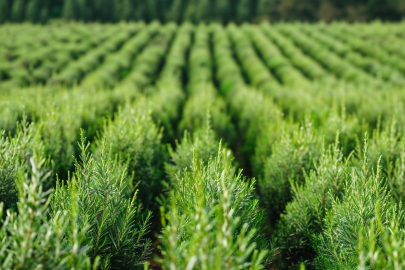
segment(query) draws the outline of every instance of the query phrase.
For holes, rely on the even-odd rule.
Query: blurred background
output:
[[[36,23],[46,23],[52,20],[71,20],[89,22],[95,21],[102,22],[133,21],[141,21],[149,22],[155,20],[163,22],[173,21],[177,22],[190,21],[196,23],[200,21],[215,21],[226,23],[231,21],[239,23],[244,22],[258,22],[264,20],[275,21],[304,21],[308,22],[319,21],[324,21],[328,22],[340,20],[352,22],[365,22],[374,20],[393,21],[400,21],[405,15],[405,0],[112,0],[0,0],[0,23],[29,21]]]

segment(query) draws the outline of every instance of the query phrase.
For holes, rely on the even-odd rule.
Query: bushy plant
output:
[[[212,27],[214,43],[214,55],[217,66],[216,77],[220,85],[220,91],[226,98],[227,103],[230,109],[230,114],[232,118],[237,120],[237,130],[239,135],[237,142],[238,147],[237,154],[242,157],[240,160],[242,166],[248,167],[251,162],[252,157],[255,150],[257,139],[261,134],[265,133],[279,125],[279,122],[283,116],[279,109],[275,105],[271,98],[257,91],[246,86],[241,69],[233,57],[231,44],[223,27],[213,23]]]
[[[314,162],[319,158],[322,142],[309,121],[306,125],[301,127],[290,134],[287,132],[280,136],[280,139],[273,144],[271,154],[265,162],[261,176],[259,180],[261,198],[268,211],[270,222],[274,224],[284,210],[286,205],[292,198],[291,189],[291,185],[300,185],[305,183],[304,172],[314,168]]]
[[[179,130],[182,131],[187,130],[191,132],[202,128],[208,113],[210,116],[212,129],[213,129],[217,137],[223,139],[228,143],[233,143],[236,137],[234,125],[232,123],[230,118],[226,113],[226,104],[221,98],[217,96],[216,89],[210,84],[203,84],[198,87],[200,93],[196,94],[189,98],[184,107],[183,113],[183,117],[179,124]]]
[[[80,158],[75,164],[76,170],[72,178],[68,180],[66,185],[58,181],[51,203],[51,217],[56,218],[60,212],[68,212],[71,218],[68,222],[74,222],[83,234],[83,242],[87,247],[86,254],[91,259],[93,266],[100,265],[100,269],[141,269],[143,262],[147,259],[151,249],[150,239],[144,239],[149,229],[150,212],[142,216],[139,205],[136,201],[136,194],[128,196],[129,191],[131,191],[131,184],[127,176],[127,170],[118,159],[114,161],[108,156],[105,141],[101,145],[100,156],[97,162],[88,150],[90,145],[86,142],[82,131],[80,146],[81,151]],[[75,233],[66,233],[64,236],[69,242],[76,237]],[[73,204],[72,200],[78,203]]]
[[[52,218],[47,218],[51,211],[49,210],[50,198],[47,197],[51,191],[47,191],[42,188],[51,174],[44,168],[45,160],[41,155],[41,152],[38,147],[30,159],[31,167],[30,171],[18,170],[18,178],[14,179],[18,187],[18,199],[17,208],[15,212],[10,209],[6,210],[6,217],[5,221],[0,223],[0,264],[1,269],[69,269],[91,269],[91,263],[86,254],[88,248],[85,244],[85,229],[79,225],[76,219],[76,212],[58,211],[53,213]],[[75,196],[64,199],[74,208],[80,205]],[[0,204],[0,215],[3,209],[3,201]],[[75,183],[72,187],[75,191]],[[71,235],[67,239],[65,235]]]
[[[322,151],[319,160],[315,165],[313,170],[305,174],[305,184],[295,183],[291,182],[292,186],[292,201],[286,205],[285,213],[281,215],[281,218],[277,224],[279,240],[282,252],[283,263],[290,267],[295,264],[297,266],[301,261],[310,264],[316,255],[315,249],[311,246],[313,235],[321,233],[325,226],[324,220],[327,209],[331,209],[333,199],[340,199],[344,191],[346,176],[348,169],[347,163],[345,164],[342,153],[339,148],[340,144],[337,136],[335,145],[330,145],[327,149]]]
[[[206,131],[195,135],[193,143],[186,137],[184,146],[179,147],[179,152],[172,152],[174,164],[169,172],[179,169],[172,182],[172,190],[170,194],[168,212],[163,216],[162,221],[163,228],[161,237],[163,258],[161,262],[164,269],[182,269],[195,267],[202,269],[261,269],[271,261],[275,250],[272,243],[261,232],[264,222],[264,211],[259,209],[258,201],[253,198],[255,180],[247,181],[242,176],[241,172],[235,173],[229,150],[220,148],[215,156],[209,156],[205,143],[212,141],[208,147],[212,150],[215,144],[209,129]],[[203,159],[199,159],[200,150],[202,155]]]
[[[190,168],[192,164],[194,154],[199,156],[197,157],[206,164],[210,159],[217,154],[217,140],[213,131],[210,126],[210,119],[208,115],[205,125],[201,128],[195,131],[192,136],[188,131],[185,131],[181,143],[176,141],[176,149],[174,150],[172,146],[168,145],[169,154],[171,158],[171,163],[166,163],[165,166],[166,173],[170,176],[172,182],[176,182],[177,176],[176,178],[177,173],[181,171],[186,168]]]
[[[390,226],[390,221],[401,225],[403,221],[402,213],[397,204],[392,204],[390,200],[391,195],[387,189],[387,185],[383,182],[380,161],[378,161],[376,170],[372,169],[369,163],[367,136],[365,142],[363,162],[361,168],[354,168],[347,175],[342,198],[332,198],[332,206],[328,211],[324,220],[325,226],[324,231],[315,238],[313,244],[318,254],[315,265],[321,269],[352,269],[358,266],[360,261],[364,268],[367,265],[364,256],[370,252],[371,260],[380,261],[372,256],[379,256],[373,252],[385,249],[384,243],[389,235],[395,231],[389,232],[384,227]],[[387,258],[379,260],[390,261],[386,264],[394,264],[395,258],[391,259]],[[371,241],[375,244],[370,245]],[[391,235],[395,238],[395,234]]]
[[[15,137],[7,137],[4,131],[1,133],[0,144],[0,202],[3,203],[5,211],[9,210],[17,210],[17,203],[19,199],[17,181],[19,173],[28,173],[31,166],[30,163],[30,159],[34,156],[35,150],[40,157],[44,157],[44,147],[41,141],[40,130],[33,124],[29,125],[25,120],[22,122],[17,124],[17,132]],[[49,189],[53,182],[48,178],[41,180],[45,190]],[[50,165],[48,161],[46,164],[42,164],[46,169],[50,170]]]
[[[131,185],[146,191],[139,194],[139,199],[145,208],[152,210],[156,205],[155,199],[161,192],[161,186],[163,174],[162,168],[164,159],[164,149],[161,143],[162,134],[162,130],[156,125],[151,116],[151,107],[146,98],[139,97],[134,104],[128,104],[115,115],[114,120],[110,119],[106,120],[103,132],[95,143],[96,147],[95,152],[95,157],[100,157],[103,149],[104,140],[109,153],[114,157],[116,156],[121,163],[127,164],[129,175],[133,175],[133,177]]]

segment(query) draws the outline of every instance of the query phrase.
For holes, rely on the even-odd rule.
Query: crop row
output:
[[[132,70],[125,78],[122,82],[122,85],[133,87],[136,87],[142,89],[147,86],[153,83],[156,78],[159,71],[161,67],[165,56],[175,35],[178,27],[174,24],[168,24],[164,26],[159,28],[158,33],[149,44],[134,61]]]
[[[116,46],[104,52],[101,60],[81,75],[78,86],[32,86],[0,92],[0,129],[5,131],[0,138],[0,175],[1,217],[0,242],[5,252],[0,253],[0,261],[4,269],[27,268],[40,262],[52,268],[72,268],[89,269],[97,264],[104,269],[137,269],[151,257],[153,235],[159,236],[161,256],[153,257],[166,269],[262,269],[275,259],[277,268],[298,267],[302,263],[309,268],[332,269],[337,266],[352,269],[364,265],[374,265],[376,269],[391,269],[395,264],[395,254],[403,254],[402,212],[404,163],[405,96],[399,86],[376,78],[378,71],[368,73],[360,69],[360,61],[371,61],[374,57],[333,53],[331,45],[295,26],[214,25],[148,25],[114,36]],[[318,51],[332,56],[329,64],[308,47],[311,42]],[[357,76],[349,77],[334,69],[346,65]],[[48,199],[48,187],[55,187],[47,204],[39,203]],[[332,74],[355,83],[337,80]],[[376,67],[388,68],[378,60]],[[243,174],[253,176],[259,180],[245,178]],[[386,86],[386,92],[375,85]],[[307,70],[305,62],[314,70]]]
[[[335,38],[343,41],[349,45],[351,49],[363,54],[374,58],[382,63],[389,65],[397,69],[403,73],[405,73],[405,65],[402,59],[390,54],[380,46],[376,46],[365,41],[355,36],[347,34],[346,32],[341,30],[337,27],[332,27],[331,29],[327,28],[321,27],[321,30]]]
[[[219,96],[218,92],[213,82],[213,63],[210,48],[210,33],[207,26],[201,25],[195,29],[193,46],[190,51],[188,66],[188,81],[186,86],[188,98],[183,108],[182,119],[179,123],[178,129],[181,135],[186,129],[190,132],[196,132],[204,127],[208,121],[211,128],[217,137],[224,140],[224,142],[233,143],[236,135],[233,124],[231,123],[230,118],[227,114],[226,102]]]
[[[382,64],[376,60],[372,58],[357,53],[353,50],[347,45],[329,36],[313,30],[303,29],[310,37],[314,39],[314,42],[318,42],[329,48],[331,51],[335,52],[347,61],[369,73],[378,78],[379,77],[387,81],[399,84],[403,83],[404,79],[401,73],[390,66]]]
[[[281,26],[280,31],[287,36],[307,54],[313,58],[320,63],[331,72],[333,72],[338,77],[345,80],[352,81],[357,83],[366,84],[377,84],[376,80],[370,75],[359,69],[347,62],[343,60],[337,55],[327,49],[323,46],[312,42],[310,38],[307,37],[295,28],[288,26]]]
[[[150,88],[150,98],[154,100],[151,102],[152,110],[152,116],[156,121],[160,121],[164,128],[164,141],[167,143],[172,143],[177,136],[177,128],[178,122],[181,118],[181,108],[186,97],[183,87],[183,82],[186,81],[187,59],[187,53],[192,41],[193,26],[186,23],[179,27],[178,31],[173,40],[172,45],[166,56],[165,62],[160,74],[154,86]]]
[[[97,68],[100,63],[102,63],[107,55],[119,49],[127,40],[138,32],[144,26],[136,25],[132,25],[132,26],[124,28],[123,31],[113,35],[113,38],[110,38],[104,43],[100,46],[90,51],[76,61],[70,62],[61,72],[56,74],[49,79],[48,83],[53,85],[57,84],[62,85],[71,85],[80,82],[86,74],[92,71]]]
[[[301,49],[298,47],[290,40],[281,34],[268,24],[264,24],[260,27],[264,33],[272,42],[278,46],[278,47],[283,53],[292,63],[292,64],[311,80],[321,80],[328,79],[330,76],[327,71],[314,60],[303,53]]]
[[[143,261],[150,254],[150,241],[145,238],[150,224],[150,214],[140,210],[141,203],[146,209],[155,210],[155,199],[162,191],[162,182],[159,176],[164,156],[162,152],[161,132],[150,116],[155,107],[151,106],[163,90],[159,88],[148,97],[136,96],[134,101],[128,100],[127,105],[117,113],[113,119],[107,119],[100,137],[95,140],[92,155],[83,136],[79,145],[80,159],[76,166],[75,177],[66,181],[66,185],[58,184],[50,202],[50,209],[38,207],[30,209],[39,217],[48,210],[50,218],[41,222],[48,229],[48,238],[52,239],[52,246],[64,239],[63,248],[70,252],[58,254],[58,259],[65,259],[70,267],[74,262],[84,269],[92,262],[115,267],[123,267],[131,269]],[[240,174],[235,176],[235,168],[231,166],[229,153],[220,148],[217,152],[218,142],[212,138],[208,127],[208,132],[202,130],[191,142],[185,139],[171,155],[178,177],[168,174],[171,192],[169,205],[181,205],[182,209],[172,208],[162,209],[162,241],[163,265],[170,265],[174,259],[179,268],[184,268],[191,263],[208,264],[207,269],[222,269],[226,266],[238,267],[241,262],[251,265],[251,269],[262,269],[262,263],[269,263],[273,254],[265,249],[270,245],[260,230],[264,221],[264,211],[259,209],[258,201],[251,199],[254,188],[254,181],[244,181]],[[17,235],[13,230],[15,222],[24,222],[28,226],[35,227],[37,219],[30,219],[23,213],[29,209],[19,208],[18,220],[7,218],[1,238],[7,241],[15,241],[13,237],[3,233],[8,232],[15,236],[20,236],[13,246],[7,244],[3,247],[12,250],[22,245],[31,247],[33,244],[29,238],[23,237],[29,231],[20,230]],[[29,186],[27,199],[27,204],[45,196],[37,187],[45,182],[45,178],[41,172],[47,168],[40,158],[46,154],[38,150],[32,159],[35,180],[29,183],[27,178],[21,180]],[[200,250],[191,257],[189,252],[184,252],[184,246],[194,247],[196,242],[209,242],[216,241],[217,245],[222,245],[220,257],[217,250],[208,249],[204,251]],[[204,228],[207,221],[212,225],[211,234],[195,234],[194,226],[187,222],[180,226],[188,230],[176,231],[178,221],[183,222],[192,219],[196,226]],[[200,34],[194,46],[198,49],[202,44],[208,50],[208,34],[199,29]],[[52,231],[52,224],[64,221],[73,225],[57,233]],[[37,259],[44,258],[40,248],[35,249],[34,255],[25,261],[32,263]],[[15,257],[8,255],[6,267],[12,267],[17,261]],[[189,202],[184,201],[184,191],[199,196],[188,196]],[[193,65],[197,65],[207,59],[193,58]],[[179,31],[183,39],[190,34],[186,26],[183,34]],[[191,174],[180,175],[184,170],[194,168]],[[46,235],[39,230],[36,239],[42,239]],[[200,161],[193,151],[201,153],[201,164],[196,167]],[[85,253],[81,248],[83,242],[89,245]],[[137,196],[133,188],[137,183],[140,190]],[[49,259],[47,265],[56,265],[57,261]],[[180,38],[173,45],[184,45]],[[25,162],[21,170],[30,171]],[[218,175],[222,175],[221,183],[215,180]],[[35,140],[39,145],[47,141]],[[176,243],[170,239],[184,239]],[[218,219],[218,212],[222,213],[222,219]],[[116,227],[129,229],[116,231]],[[73,249],[73,243],[78,246],[78,250]],[[30,131],[36,124],[26,128]],[[210,195],[213,199],[204,201]],[[34,190],[39,190],[34,194],[29,192]],[[185,189],[188,182],[191,188]],[[208,155],[202,155],[209,149]],[[217,261],[208,258],[216,257]],[[252,217],[251,212],[257,213]],[[59,213],[73,213],[68,215]],[[110,157],[116,157],[113,161]],[[200,147],[198,152],[196,146]]]
[[[243,29],[250,38],[254,46],[267,66],[277,77],[284,85],[291,86],[297,86],[309,83],[308,82],[308,79],[300,72],[294,67],[290,60],[286,58],[277,46],[267,39],[263,32],[259,29],[250,25],[244,25]]]
[[[31,84],[45,83],[52,74],[58,72],[71,61],[73,61],[82,55],[110,37],[112,32],[107,30],[106,32],[93,33],[91,37],[88,33],[84,33],[81,37],[80,33],[73,34],[68,36],[74,38],[59,40],[48,37],[46,44],[38,43],[35,45],[38,47],[32,46],[22,47],[18,52],[14,51],[13,61],[3,61],[1,67],[1,79],[6,81],[2,82],[3,88],[19,86]]]
[[[232,24],[227,27],[227,29],[233,45],[236,56],[242,67],[245,72],[250,84],[255,87],[264,91],[264,92],[271,93],[279,89],[279,83],[277,79],[272,75],[257,55],[249,39],[242,30],[235,25]]]
[[[96,70],[85,76],[81,84],[84,87],[90,87],[101,88],[105,87],[112,88],[131,71],[132,67],[133,61],[142,51],[146,47],[150,40],[154,37],[158,30],[159,24],[151,24],[140,31],[140,33],[133,37],[125,43],[119,51],[107,55],[105,61]]]
[[[382,32],[378,34],[379,27],[367,27],[367,25],[362,25],[354,29],[348,27],[338,26],[339,29],[352,37],[360,35],[364,41],[369,42],[371,41],[376,47],[381,46],[381,48],[390,54],[397,55],[403,58],[405,57],[404,40],[403,35],[401,38],[401,28],[396,29],[392,28],[383,27],[379,30]]]
[[[85,27],[78,25],[70,25],[66,27],[57,28],[49,27],[38,27],[25,25],[25,27],[20,25],[20,26],[2,28],[0,35],[4,41],[0,46],[1,55],[4,60],[12,61],[24,54],[29,53],[29,49],[35,50],[48,45],[53,42],[63,43],[64,42],[73,42],[81,40],[88,36],[89,32],[97,30],[92,27]],[[81,31],[77,31],[79,27]]]

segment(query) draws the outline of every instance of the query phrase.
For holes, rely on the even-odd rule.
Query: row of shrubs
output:
[[[266,133],[256,133],[257,139],[256,148],[252,163],[253,171],[259,178],[260,195],[263,205],[266,206],[269,221],[273,224],[274,234],[277,238],[281,254],[277,263],[279,267],[297,267],[303,262],[308,268],[327,269],[351,269],[361,266],[373,265],[377,270],[393,267],[398,262],[393,258],[403,250],[402,236],[398,234],[403,221],[401,201],[396,194],[401,193],[402,186],[392,174],[401,175],[400,140],[396,137],[398,125],[385,120],[386,131],[382,132],[377,129],[370,142],[360,143],[359,139],[368,128],[360,126],[356,116],[347,117],[344,110],[329,110],[320,123],[312,122],[311,115],[300,125],[290,124],[285,119],[281,127],[277,125],[277,117],[268,120]],[[234,90],[228,90],[234,96],[236,92],[243,88],[243,78],[228,48],[227,58],[221,57],[217,69],[221,71],[221,66],[233,67],[232,77],[240,76],[232,80]],[[222,45],[221,52],[225,54],[226,43],[222,37],[214,34],[214,51],[220,38]],[[257,101],[253,106],[260,115],[266,115]],[[242,108],[248,105],[238,107],[241,116],[248,116]],[[342,130],[341,134],[334,139],[337,130]],[[389,149],[395,149],[397,159]],[[256,118],[253,125],[259,122],[260,118]],[[302,96],[297,96],[295,102],[299,101]],[[378,162],[380,153],[384,157]],[[377,93],[371,90],[369,94]],[[269,101],[268,106],[274,106]]]
[[[272,27],[267,24],[262,24],[261,28],[266,37],[272,41],[283,53],[293,64],[297,69],[301,71],[304,75],[310,79],[315,81],[324,80],[330,80],[332,76],[325,69],[321,64],[314,59],[307,55],[289,39],[277,31]]]
[[[399,58],[394,55],[390,55],[383,47],[377,47],[373,44],[369,44],[368,42],[361,39],[349,31],[343,29],[338,25],[331,27],[331,29],[323,27],[321,25],[317,25],[321,30],[331,35],[332,36],[345,42],[354,50],[366,55],[370,56],[385,64],[390,65],[403,73],[405,72],[405,64]]]
[[[107,88],[112,88],[131,71],[133,61],[143,50],[158,31],[160,25],[157,23],[153,23],[143,28],[140,32],[125,43],[119,51],[107,55],[104,61],[97,69],[85,76],[81,84],[84,87]]]
[[[309,30],[307,27],[302,27],[303,31],[312,38],[313,38],[313,42],[317,42],[327,47],[332,51],[336,53],[347,61],[369,73],[376,77],[395,84],[401,85],[404,81],[403,75],[399,71],[392,67],[383,63],[381,63],[377,60],[369,56],[365,56],[355,51],[348,45],[319,31],[313,29]]]
[[[333,73],[339,78],[350,81],[360,84],[375,84],[379,83],[377,79],[375,79],[370,75],[346,61],[334,53],[329,51],[325,46],[312,42],[312,40],[303,34],[299,31],[290,27],[286,26],[287,27],[280,27],[278,30],[282,31],[283,34],[286,35],[306,53],[325,67]]]
[[[251,25],[243,24],[243,30],[248,36],[261,59],[266,64],[268,69],[277,77],[277,79],[283,83],[283,85],[294,87],[298,87],[309,83],[307,77],[294,66],[293,61],[286,58],[279,48],[265,36],[265,34],[258,28]],[[297,55],[298,53],[292,51],[291,55]],[[288,50],[286,45],[282,50]]]
[[[10,88],[32,84],[45,84],[50,77],[56,73],[60,72],[69,62],[74,61],[87,52],[91,50],[99,44],[111,37],[113,28],[106,28],[105,32],[97,31],[89,33],[92,30],[98,30],[91,27],[87,28],[83,27],[86,31],[75,31],[75,27],[61,30],[64,34],[69,34],[65,37],[56,38],[56,34],[51,34],[36,41],[25,44],[22,39],[13,41],[21,46],[11,49],[10,47],[5,54],[5,57],[9,56],[13,60],[9,61],[2,61],[0,75],[2,89],[6,90]]]
[[[141,268],[151,251],[151,242],[146,237],[150,227],[151,211],[159,205],[157,197],[165,208],[161,208],[163,268],[169,268],[238,269],[242,266],[251,269],[261,269],[270,262],[274,252],[266,249],[273,246],[261,231],[264,221],[264,211],[259,209],[258,201],[253,199],[254,181],[245,181],[232,165],[232,155],[230,151],[221,147],[219,141],[215,139],[209,126],[205,125],[195,131],[192,139],[186,136],[175,150],[169,151],[171,158],[166,157],[164,146],[161,142],[162,131],[152,117],[155,101],[167,90],[157,87],[148,97],[137,95],[134,101],[127,99],[126,105],[115,114],[114,118],[107,118],[100,134],[90,147],[82,130],[79,142],[79,155],[75,163],[75,171],[67,179],[57,180],[56,189],[50,193],[45,191],[50,163],[46,162],[45,142],[41,129],[36,129],[37,123],[29,125],[24,122],[13,137],[4,137],[2,147],[8,158],[16,150],[15,158],[9,158],[5,168],[11,170],[7,183],[12,187],[4,191],[18,190],[18,203],[8,203],[0,233],[2,248],[5,252],[1,253],[2,265],[5,269],[24,268],[34,265],[43,265],[50,268],[89,269],[98,267],[104,269],[118,268],[133,269]],[[190,33],[185,26],[179,33],[183,40]],[[201,45],[207,45],[206,33],[201,29]],[[20,152],[22,148],[12,146],[27,142],[28,151]],[[24,224],[23,228],[16,230],[16,224]],[[202,232],[196,233],[195,228],[200,228]],[[175,45],[182,46],[180,39]]]
[[[4,89],[30,84],[46,83],[71,85],[80,82],[87,74],[92,72],[103,64],[106,55],[117,50],[122,46],[125,33],[111,38],[118,26],[105,25],[103,32],[97,24],[84,27],[79,24],[70,24],[62,31],[56,31],[54,26],[40,27],[26,25],[21,32],[26,28],[35,30],[42,29],[49,31],[47,35],[40,35],[31,41],[15,36],[16,40],[11,44],[18,44],[14,47],[8,43],[3,44],[4,56],[14,60],[3,62],[0,68],[0,75],[5,82],[0,83]],[[259,26],[264,32],[279,48],[289,61],[307,77],[312,80],[325,79],[329,81],[333,80],[331,73],[342,79],[357,82],[367,82],[374,85],[381,85],[379,77],[400,85],[403,80],[402,72],[397,59],[386,51],[381,55],[376,55],[375,48],[381,46],[369,46],[359,38],[356,42],[363,45],[357,49],[353,44],[344,46],[339,40],[339,36],[329,37],[318,30],[329,32],[336,35],[340,31],[349,31],[351,38],[346,35],[342,35],[354,42],[356,30],[349,30],[338,24],[326,27],[321,25],[315,26],[278,25],[272,26],[264,23]],[[119,75],[115,74],[114,77],[121,79],[127,75],[128,68],[118,67],[124,65],[129,65],[130,61],[124,61],[122,56],[117,55],[115,59],[107,59],[116,62],[114,69],[120,69]],[[130,36],[144,27],[140,24],[121,24],[120,29],[126,28]],[[243,25],[242,29],[248,34],[252,32],[259,32],[256,26]],[[292,81],[292,78],[285,78],[283,82],[279,76],[287,76],[293,70],[289,68],[289,72],[283,72],[284,75],[274,74],[281,83]],[[255,65],[262,65],[253,50],[249,49],[251,54],[250,59],[257,59]],[[312,37],[317,36],[316,41],[298,32],[298,27]],[[298,34],[299,40],[285,38],[292,33]],[[4,36],[8,33],[7,29],[15,29],[13,25],[3,27]],[[106,76],[110,87],[116,79]],[[236,44],[245,48],[247,39]],[[98,44],[103,42],[107,39],[112,39],[95,49]],[[235,28],[237,33],[241,30],[231,24],[228,28]],[[124,55],[130,59],[134,50],[130,50],[129,55]],[[254,76],[270,76],[263,72]],[[90,81],[101,76],[92,75]],[[361,30],[361,24],[355,28]],[[304,55],[301,49],[311,57]],[[367,58],[359,54],[368,54]],[[159,27],[157,22],[151,24]],[[292,41],[299,45],[298,49]],[[318,44],[316,48],[312,48],[314,44]],[[312,58],[319,62],[322,66],[315,62]],[[266,57],[259,53],[262,59]],[[368,73],[377,78],[371,78]],[[277,85],[277,79],[272,84]],[[127,48],[132,47],[128,43]],[[277,72],[274,68],[271,72]],[[359,53],[354,53],[356,49]]]
[[[0,123],[10,134],[3,133],[1,144],[1,180],[5,179],[0,194],[4,201],[4,220],[0,232],[0,241],[5,251],[0,256],[3,269],[22,268],[40,264],[52,268],[140,268],[151,252],[150,229],[159,233],[163,257],[157,258],[165,269],[199,268],[204,269],[262,269],[276,257],[278,267],[297,267],[303,262],[308,268],[331,269],[353,268],[372,265],[376,269],[386,269],[402,263],[397,256],[403,253],[402,213],[404,161],[402,105],[405,96],[395,87],[384,93],[378,89],[342,84],[280,88],[285,98],[274,99],[275,94],[246,86],[253,78],[255,65],[239,65],[236,59],[246,62],[245,55],[255,56],[253,44],[259,44],[260,38],[255,38],[256,33],[243,32],[230,26],[225,28],[218,24],[194,26],[186,23],[178,28],[169,25],[157,34],[153,50],[144,50],[134,59],[153,59],[144,68],[131,70],[134,77],[147,77],[146,84],[118,85],[110,92],[99,89],[55,89],[39,87],[3,93]],[[242,173],[257,176],[261,207],[255,197],[255,179],[244,179]],[[190,129],[178,143],[167,149],[164,142],[171,142],[186,129]],[[262,73],[269,72],[270,65],[260,64],[253,58]],[[245,170],[240,173],[232,163],[234,156]],[[363,134],[373,130],[373,136],[362,144]],[[170,48],[162,68],[162,52]],[[56,182],[56,189],[50,193],[44,192]],[[254,43],[245,42],[237,47],[235,42],[244,39]],[[22,119],[16,129],[10,126]],[[84,127],[86,131],[79,135],[79,127]],[[93,143],[89,147],[85,137]],[[265,220],[271,228],[264,228]]]
[[[83,79],[85,75],[94,70],[103,62],[107,55],[120,49],[125,42],[140,31],[144,26],[141,24],[131,24],[127,25],[123,25],[118,34],[114,33],[111,37],[99,46],[92,50],[76,61],[71,62],[60,72],[51,77],[48,81],[49,84],[54,85],[63,85],[70,86],[74,84],[78,84]]]
[[[179,135],[183,134],[186,129],[190,132],[199,130],[205,125],[209,116],[211,123],[211,127],[218,138],[230,144],[234,144],[236,137],[236,131],[227,112],[227,107],[225,102],[219,95],[213,81],[213,63],[210,48],[210,33],[208,27],[203,24],[195,28],[193,42],[190,50],[187,71],[188,78],[186,87],[186,92],[188,96],[183,108],[182,114],[182,118],[178,125]]]
[[[226,28],[232,41],[233,47],[238,60],[248,80],[249,84],[256,88],[261,89],[266,92],[270,93],[280,90],[279,83],[277,79],[269,72],[267,68],[263,62],[256,53],[249,40],[249,39],[242,30],[235,25],[233,23]]]
[[[0,35],[3,41],[0,47],[1,57],[11,62],[28,53],[32,50],[41,49],[42,47],[46,47],[53,43],[58,43],[69,42],[78,43],[82,41],[88,42],[91,41],[91,36],[98,32],[105,31],[113,26],[103,26],[99,24],[91,24],[87,25],[70,23],[72,24],[58,25],[49,25],[45,27],[44,26],[28,24],[3,25],[0,30]]]
[[[132,70],[125,78],[121,83],[125,85],[142,89],[147,86],[154,83],[155,80],[161,69],[165,55],[169,49],[174,36],[177,30],[177,24],[171,23],[158,28],[158,33],[144,50],[140,54],[134,61]]]

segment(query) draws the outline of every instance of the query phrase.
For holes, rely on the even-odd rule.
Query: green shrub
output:
[[[18,178],[14,179],[18,187],[18,200],[16,212],[7,209],[7,216],[0,229],[0,256],[1,268],[6,270],[10,269],[39,269],[43,268],[56,269],[91,269],[91,263],[89,259],[86,255],[88,248],[84,243],[85,234],[84,230],[76,220],[76,212],[59,211],[53,213],[52,218],[47,218],[51,212],[49,208],[50,198],[47,198],[50,192],[43,189],[43,185],[47,182],[47,178],[50,177],[50,173],[44,168],[45,160],[41,155],[40,151],[34,150],[33,156],[30,158],[31,170],[27,172],[24,170],[18,170]],[[74,208],[78,207],[79,203],[74,196],[64,199]],[[0,204],[0,214],[2,213],[3,207],[3,201]],[[73,183],[73,191],[76,188]],[[71,235],[67,239],[65,235]]]
[[[15,137],[6,137],[4,130],[1,134],[0,143],[0,200],[3,204],[5,210],[17,210],[17,205],[15,204],[19,201],[17,180],[20,173],[28,173],[31,166],[29,160],[34,156],[35,152],[42,157],[44,157],[44,147],[41,143],[41,136],[34,125],[29,125],[25,120],[21,124],[17,124],[17,132]],[[44,189],[50,188],[52,183],[49,178],[41,180],[41,184],[44,184]],[[49,162],[43,166],[49,169],[50,167]]]
[[[316,254],[315,249],[311,246],[313,234],[320,234],[325,227],[324,220],[327,209],[331,209],[333,199],[339,199],[344,192],[346,176],[348,168],[343,159],[343,156],[339,148],[338,136],[334,145],[329,146],[327,150],[323,150],[318,163],[316,162],[314,170],[305,175],[305,184],[292,183],[292,201],[287,204],[285,212],[281,217],[277,225],[278,229],[279,241],[282,251],[283,263],[290,266],[294,265],[299,265],[299,262],[305,261],[310,265]]]
[[[183,111],[183,117],[179,124],[179,130],[182,131],[187,130],[192,132],[203,127],[208,114],[211,120],[211,125],[213,130],[217,137],[222,139],[228,143],[233,143],[236,137],[235,130],[230,118],[226,113],[226,105],[223,99],[217,96],[216,90],[211,84],[202,84],[199,88],[200,93],[191,96],[185,104]]]
[[[96,161],[88,150],[90,145],[86,143],[82,130],[80,146],[81,151],[80,158],[75,164],[76,170],[72,178],[67,181],[67,185],[58,182],[51,203],[51,218],[57,218],[60,213],[67,212],[71,218],[70,222],[78,224],[79,232],[83,233],[83,241],[87,248],[86,253],[95,266],[99,261],[101,269],[142,269],[141,265],[151,252],[151,241],[144,238],[149,229],[150,212],[142,218],[136,199],[136,193],[128,198],[128,191],[131,187],[127,174],[127,169],[118,161],[113,162],[107,153],[105,141],[101,145],[99,161]],[[72,242],[76,236],[76,232],[64,234],[65,239]]]
[[[153,210],[156,205],[155,198],[161,193],[163,172],[162,167],[165,159],[164,155],[163,146],[160,142],[162,137],[162,131],[153,121],[151,115],[150,106],[147,99],[140,97],[134,104],[128,105],[118,111],[113,120],[109,119],[106,121],[103,132],[95,143],[96,148],[94,153],[96,157],[100,157],[105,143],[109,153],[113,157],[117,157],[119,162],[127,165],[129,175],[133,175],[131,186],[139,186],[140,190],[145,190],[138,196],[140,201],[146,209]]]
[[[171,151],[174,164],[169,167],[169,173],[174,177],[168,205],[168,211],[162,220],[163,229],[161,237],[163,258],[161,262],[164,269],[171,269],[176,268],[183,269],[195,267],[201,269],[262,269],[266,264],[270,263],[274,254],[274,243],[270,242],[261,231],[265,219],[263,210],[259,210],[258,200],[253,199],[255,180],[246,181],[242,176],[241,172],[235,173],[229,150],[219,148],[217,154],[212,155],[213,148],[216,144],[209,129],[204,132],[196,133],[192,142],[186,134],[184,145],[178,146],[178,152]],[[178,169],[177,174],[172,174]],[[199,159],[200,153],[203,158]],[[269,253],[268,248],[272,248]]]
[[[377,250],[384,250],[390,252],[390,250],[385,250],[384,243],[386,239],[392,232],[388,232],[384,227],[390,226],[390,222],[402,222],[403,218],[398,206],[399,205],[390,203],[391,196],[382,177],[380,162],[378,162],[376,172],[371,168],[369,162],[367,139],[366,137],[365,142],[363,162],[361,168],[353,168],[351,172],[347,174],[342,198],[332,198],[332,206],[328,211],[324,220],[325,227],[324,231],[315,238],[313,244],[318,254],[315,264],[321,269],[338,269],[347,268],[352,269],[358,266],[359,262],[365,261],[363,256],[369,252],[373,252]],[[391,261],[386,264],[394,264],[390,258],[385,257],[384,261]],[[372,242],[374,242],[373,246],[368,245]]]
[[[284,210],[287,203],[292,200],[291,186],[300,185],[305,183],[304,173],[314,168],[314,162],[319,158],[322,142],[320,137],[316,136],[316,132],[311,125],[307,122],[305,127],[301,127],[290,134],[285,133],[273,144],[271,154],[264,163],[263,173],[259,179],[260,190],[261,198],[268,211],[270,222],[274,224],[279,219],[280,215]]]
[[[193,156],[196,154],[200,160],[201,160],[206,164],[211,158],[217,154],[217,140],[213,131],[210,127],[210,119],[208,118],[204,127],[199,129],[194,132],[192,136],[189,132],[185,131],[184,136],[180,144],[176,140],[176,151],[169,144],[168,148],[171,159],[171,163],[165,163],[165,169],[167,174],[171,179],[171,181],[175,183],[177,182],[177,178],[176,174],[181,171],[185,168],[190,168],[193,160]]]

